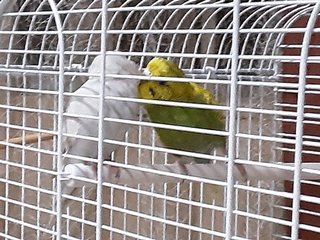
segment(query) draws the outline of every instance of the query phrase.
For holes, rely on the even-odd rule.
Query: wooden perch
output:
[[[183,168],[177,164],[169,164],[165,165],[161,164],[132,166],[133,169],[128,168],[104,165],[103,168],[103,181],[106,182],[118,184],[128,184],[175,183],[182,182],[184,178],[173,176],[171,174],[187,174],[184,181],[192,182],[196,176],[198,182],[211,180],[218,181],[226,181],[227,175],[227,164],[221,163],[216,163],[214,164],[185,164]],[[278,181],[288,180],[292,182],[294,175],[294,171],[286,168],[295,166],[293,164],[285,163],[281,163],[270,166],[255,165],[253,164],[243,164],[242,166],[245,168],[247,180]],[[78,163],[76,164],[70,164],[65,167],[64,189],[63,193],[68,193],[68,189],[72,189],[77,187],[90,186],[95,186],[84,179],[96,180],[96,168],[91,165],[86,165],[82,163]],[[302,163],[301,167],[302,171],[301,176],[301,180],[320,180],[320,163]],[[235,180],[241,180],[243,177],[241,171],[234,167],[234,173]]]
[[[18,137],[10,138],[8,142],[9,143],[18,144],[22,145],[23,143],[28,144],[36,143],[38,140],[39,138],[41,141],[45,141],[53,139],[54,134],[44,133],[35,133],[33,134],[29,134],[24,137]],[[0,150],[5,149],[6,145],[0,143]]]

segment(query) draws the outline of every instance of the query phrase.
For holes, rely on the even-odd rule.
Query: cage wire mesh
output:
[[[0,129],[2,149],[0,153],[1,177],[0,234],[3,239],[231,239],[293,239],[319,239],[319,171],[312,169],[303,170],[313,174],[313,178],[305,179],[299,175],[302,166],[299,162],[318,162],[320,133],[319,124],[319,31],[319,3],[315,0],[270,1],[176,0],[112,1],[48,0],[1,1],[0,13],[6,10],[1,19],[0,64]],[[64,184],[77,176],[65,176],[59,160],[63,149],[59,147],[59,117],[63,117],[71,95],[88,80],[88,69],[93,60],[103,49],[127,56],[142,70],[154,56],[169,58],[181,67],[190,81],[197,81],[213,93],[226,116],[226,134],[235,141],[234,148],[223,150],[215,149],[210,153],[213,164],[226,162],[226,166],[233,161],[248,166],[265,166],[265,171],[286,169],[286,175],[270,175],[268,179],[233,180],[228,177],[210,182],[204,177],[196,177],[191,180],[179,173],[173,176],[177,181],[167,182],[118,183],[103,181],[101,189],[88,184],[89,179],[80,178],[76,190],[71,193],[57,192]],[[139,121],[134,124],[125,118],[122,124],[129,129],[121,140],[105,143],[104,147],[117,146],[112,156],[102,156],[114,162],[104,161],[104,167],[113,165],[121,169],[148,171],[155,165],[169,164],[184,159],[188,163],[192,153],[182,153],[167,149],[160,142],[144,111],[140,103]],[[38,136],[34,143],[29,143],[26,138],[33,133],[54,134],[53,140],[45,140]],[[160,175],[164,178],[173,173],[164,169]],[[10,140],[19,137],[23,140],[17,143]],[[307,51],[308,57],[303,59],[303,51]],[[310,42],[303,37],[312,36]],[[229,103],[235,99],[236,107]],[[308,70],[303,72],[304,63]],[[297,163],[290,166],[283,163]],[[102,183],[99,179],[93,185]]]

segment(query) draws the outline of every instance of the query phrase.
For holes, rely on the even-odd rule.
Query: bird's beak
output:
[[[151,76],[151,73],[148,68],[145,68],[143,72],[146,76]]]

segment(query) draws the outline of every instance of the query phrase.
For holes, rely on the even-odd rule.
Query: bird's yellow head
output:
[[[155,57],[148,63],[146,69],[146,73],[152,76],[161,77],[184,77],[184,72],[173,62],[169,60],[163,58]]]
[[[186,101],[192,91],[192,88],[189,83],[182,82],[164,81],[153,81],[143,80],[139,82],[138,90],[138,94],[140,98],[152,100],[160,100],[181,101]],[[184,73],[174,62],[161,58],[156,57],[151,60],[148,64],[146,68],[145,73],[152,76],[161,77],[184,77]]]
[[[138,93],[139,97],[143,99],[154,100],[170,100],[173,96],[174,93],[170,87],[164,84],[166,82],[146,81],[140,81],[138,88]]]

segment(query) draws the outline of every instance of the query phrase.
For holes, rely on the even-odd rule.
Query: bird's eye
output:
[[[161,81],[160,80],[159,85],[167,86],[167,81]]]
[[[155,90],[154,92],[153,88],[149,88],[149,94],[154,97],[155,95]]]

